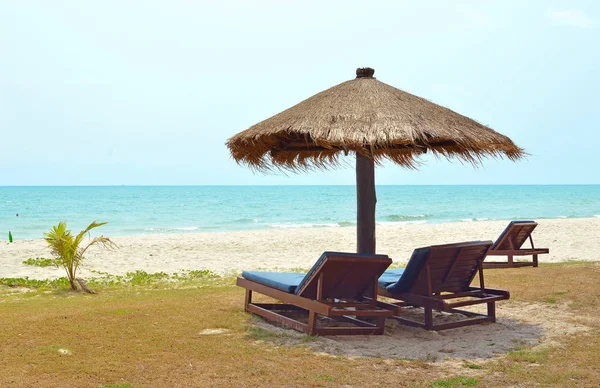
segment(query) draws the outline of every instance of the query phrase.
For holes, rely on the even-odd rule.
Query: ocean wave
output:
[[[260,223],[262,220],[258,218],[241,218],[233,221],[232,223],[237,224],[245,224]]]
[[[149,228],[144,228],[144,231],[151,232],[164,233],[180,231],[192,231],[200,229],[196,226],[192,226],[190,227],[185,227],[165,228],[156,227],[158,228],[151,227]]]
[[[483,221],[487,221],[490,219],[486,217],[477,217],[475,218],[468,218],[460,219],[461,222],[466,222]]]
[[[407,221],[425,219],[429,218],[431,216],[430,214],[410,215],[397,214],[387,215],[386,219],[390,221]]]
[[[600,218],[600,215],[595,215],[592,217],[599,218]]]
[[[428,222],[425,220],[416,220],[412,221],[383,221],[375,223],[378,225],[401,225],[420,224],[425,224]]]
[[[581,216],[571,215],[566,216],[562,215],[560,216],[551,216],[531,217],[526,219],[530,219],[534,220],[539,219],[570,219],[582,218],[586,218],[590,217],[586,215]],[[592,216],[595,217],[597,216]]]
[[[270,224],[267,226],[274,228],[280,228],[284,229],[291,228],[302,228],[325,227],[340,227],[341,225],[337,223],[278,223],[274,224]]]
[[[144,228],[144,231],[153,232],[165,232],[170,230],[172,229],[164,228]]]

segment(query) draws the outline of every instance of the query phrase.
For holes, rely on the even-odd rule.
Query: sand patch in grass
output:
[[[511,351],[527,346],[560,346],[560,338],[590,331],[589,327],[574,322],[577,316],[567,311],[565,306],[518,302],[497,305],[497,322],[470,326],[440,331],[429,331],[404,325],[394,319],[387,319],[385,334],[380,336],[332,336],[308,337],[304,334],[287,328],[273,325],[265,321],[256,319],[254,324],[263,331],[260,340],[288,346],[301,345],[308,346],[316,352],[323,355],[358,357],[379,357],[397,359],[419,359],[429,361],[442,361],[452,359],[465,359],[478,362],[501,357]],[[465,318],[458,314],[437,313],[434,319],[438,322],[449,322]],[[422,309],[412,308],[404,310],[403,314],[412,315],[411,318],[422,319]]]
[[[206,329],[202,330],[199,334],[202,335],[219,335],[228,333],[231,330],[226,329],[218,328],[214,329]]]

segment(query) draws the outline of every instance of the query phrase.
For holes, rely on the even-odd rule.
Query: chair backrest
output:
[[[500,235],[494,244],[493,244],[491,249],[496,250],[504,250],[519,249],[529,237],[538,224],[533,221],[511,221]]]
[[[319,279],[322,275],[321,295],[322,299],[333,298],[356,298],[360,296],[372,294],[373,289],[379,277],[393,261],[386,255],[372,255],[338,252],[324,252],[307,274],[296,289],[296,294],[308,298],[316,299]]]
[[[416,249],[410,259],[404,272],[398,282],[386,288],[391,293],[412,293],[422,295],[428,295],[432,293],[464,291],[468,288],[492,244],[492,241],[474,241],[459,243],[433,246]]]

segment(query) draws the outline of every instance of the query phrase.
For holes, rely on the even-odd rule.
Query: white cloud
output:
[[[548,18],[553,24],[586,29],[594,28],[595,24],[594,20],[581,10],[572,9],[570,10],[549,10],[547,14]]]

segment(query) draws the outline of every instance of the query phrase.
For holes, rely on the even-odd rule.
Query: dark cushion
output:
[[[398,293],[409,292],[426,262],[426,259],[431,249],[430,247],[421,248],[415,249],[406,267],[397,282],[387,286],[386,288],[389,293]]]
[[[305,278],[306,274],[302,273],[280,272],[270,272],[248,271],[243,271],[242,275],[245,279],[271,287],[289,293],[294,293],[301,282]]]
[[[388,258],[388,255],[366,254],[362,254],[341,252],[337,252],[325,251],[320,257],[313,266],[308,272],[302,281],[297,287],[295,292],[297,295],[307,281],[308,282],[311,276],[316,272],[323,262],[327,256],[334,256],[339,255],[348,257],[371,258],[375,258],[379,257]]]
[[[497,246],[509,231],[512,226],[512,225],[516,224],[525,223],[531,223],[535,221],[516,220],[515,221],[511,221],[497,239],[492,246],[491,249],[496,249]],[[519,249],[521,247],[515,247],[515,249]]]
[[[387,270],[379,277],[378,282],[378,287],[383,288],[385,288],[390,285],[395,283],[399,280],[403,273],[405,269],[406,268],[400,268],[396,269]]]

